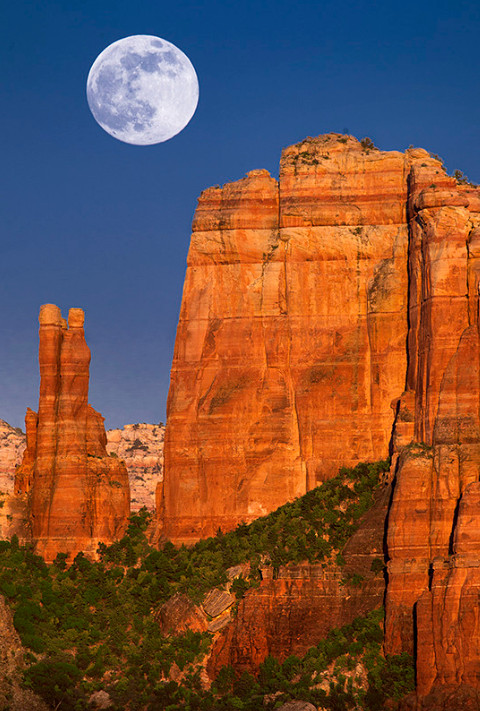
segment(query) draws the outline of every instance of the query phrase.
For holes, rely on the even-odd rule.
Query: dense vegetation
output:
[[[201,691],[199,663],[208,650],[211,635],[190,632],[177,637],[164,637],[155,618],[160,605],[179,590],[199,602],[207,591],[226,582],[227,568],[250,560],[250,577],[235,581],[233,588],[239,597],[259,579],[259,566],[272,565],[275,571],[281,565],[304,560],[342,563],[341,549],[358,526],[360,518],[373,502],[374,492],[387,465],[383,462],[374,465],[362,464],[351,470],[342,469],[338,476],[299,499],[248,525],[241,525],[236,531],[204,540],[189,549],[167,543],[159,551],[149,546],[145,534],[150,515],[144,510],[133,516],[124,539],[110,546],[99,545],[100,560],[92,563],[80,553],[69,568],[63,554],[49,567],[29,549],[21,547],[16,539],[0,542],[0,591],[14,610],[14,624],[28,652],[25,680],[53,708],[78,711],[87,708],[91,693],[102,688],[109,693],[117,709],[238,709],[258,708],[258,698],[281,690],[283,699],[301,692],[303,698],[339,698],[331,708],[351,708],[355,700],[372,709],[385,692],[381,678],[389,675],[401,692],[409,676],[407,660],[383,660],[380,654],[381,631],[378,614],[333,633],[302,660],[291,658],[281,665],[271,658],[264,663],[257,680],[245,676],[235,680],[230,669],[225,669],[210,692]],[[348,672],[352,658],[363,659],[368,675],[368,693],[356,690]],[[316,689],[318,675],[335,662],[331,691]],[[181,685],[167,679],[173,664],[182,677]],[[274,698],[265,708],[274,707],[280,697]]]

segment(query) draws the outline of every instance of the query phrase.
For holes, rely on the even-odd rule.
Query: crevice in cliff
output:
[[[453,555],[454,551],[453,549],[454,541],[455,534],[458,521],[459,512],[460,504],[462,497],[460,496],[457,501],[455,507],[452,522],[452,527],[449,538],[448,549],[448,555]]]
[[[397,486],[397,482],[398,460],[396,467],[391,483],[391,488],[384,525],[383,538],[382,543],[384,559],[386,564],[390,559],[388,548],[388,534],[389,520],[396,487]],[[386,578],[388,578],[388,574],[386,571]]]
[[[407,302],[406,306],[407,312],[407,331],[405,344],[406,356],[406,365],[405,390],[409,389],[409,384],[414,387],[414,377],[410,372],[412,366],[410,348],[411,339],[413,335],[412,332],[411,311],[412,303],[412,277],[413,267],[412,263],[413,241],[411,222],[412,215],[410,213],[411,187],[412,178],[411,171],[407,177],[407,195],[406,218],[408,239],[407,252]]]
[[[418,615],[417,611],[418,601],[416,601],[413,606],[412,614],[413,626],[413,649],[412,654],[414,662],[415,676],[415,684],[417,687],[417,674],[418,666],[417,662],[418,652]]]
[[[291,396],[292,406],[292,412],[294,416],[294,420],[299,448],[300,455],[304,469],[305,479],[305,492],[310,489],[308,478],[308,472],[304,456],[304,448],[302,438],[296,392],[295,385],[292,375],[291,366],[291,357],[292,335],[291,321],[288,318],[288,328],[289,334],[287,354],[287,370]],[[287,258],[288,242],[285,242],[284,261],[285,304],[286,313],[289,314],[289,298],[287,268]]]
[[[304,443],[302,440],[302,431],[300,423],[295,384],[292,377],[291,364],[292,330],[291,321],[288,317],[290,313],[290,305],[288,281],[287,258],[289,243],[289,239],[284,239],[282,232],[282,211],[281,174],[278,183],[278,234],[279,244],[283,242],[284,247],[283,260],[283,268],[285,311],[285,316],[287,317],[288,331],[289,336],[288,341],[286,372],[288,379],[292,408],[292,412],[299,452],[303,470],[305,482],[305,493],[309,490],[308,473],[307,467],[304,454]]]
[[[428,590],[431,591],[433,582],[434,572],[433,564],[432,561],[429,565],[428,570]]]

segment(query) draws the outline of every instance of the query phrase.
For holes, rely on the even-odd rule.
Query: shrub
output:
[[[364,150],[374,150],[375,146],[372,140],[368,137],[364,137],[360,142]]]

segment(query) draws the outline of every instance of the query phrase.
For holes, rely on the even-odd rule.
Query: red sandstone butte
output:
[[[414,166],[410,178],[409,218],[410,230],[409,263],[409,306],[408,365],[406,390],[398,402],[394,435],[396,483],[388,521],[388,583],[386,599],[386,653],[417,652],[417,692],[429,709],[455,687],[480,689],[478,666],[480,657],[478,612],[480,541],[480,505],[479,490],[480,450],[480,375],[479,298],[480,272],[480,189],[457,184],[453,178],[433,176],[420,166]]]
[[[16,472],[15,489],[16,494],[28,494],[28,512],[36,551],[50,563],[60,551],[72,558],[81,551],[94,557],[99,542],[109,543],[124,534],[129,513],[129,486],[125,463],[107,455],[106,448],[106,437],[102,416],[88,404],[88,395],[90,352],[84,337],[84,312],[80,309],[70,309],[68,323],[63,319],[57,306],[48,304],[41,307],[39,316],[40,328],[39,360],[41,381],[38,414],[28,408],[26,418],[27,446],[22,463]]]
[[[202,192],[196,209],[171,375],[164,450],[165,477],[157,492],[157,510],[162,534],[174,541],[187,543],[252,520],[301,495],[336,473],[339,466],[388,457],[394,414],[390,403],[404,391],[407,363],[408,235],[407,211],[411,173],[415,167],[429,175],[444,175],[441,165],[420,148],[402,153],[366,149],[355,139],[330,133],[287,148],[282,154],[279,182],[263,170],[252,171],[242,180]]]

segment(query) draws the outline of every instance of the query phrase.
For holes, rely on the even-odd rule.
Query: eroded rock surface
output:
[[[164,424],[137,423],[128,425],[122,428],[107,430],[107,453],[125,461],[129,478],[131,499],[131,510],[136,511],[145,506],[149,510],[155,509],[155,493],[157,485],[163,478],[163,460]],[[26,435],[18,428],[14,428],[4,421],[0,419],[0,492],[13,493],[16,467],[21,463],[26,444]]]
[[[30,690],[23,688],[21,676],[25,667],[24,656],[26,652],[21,643],[13,624],[12,614],[2,597],[0,597],[0,709],[12,711],[48,711],[47,705]]]
[[[176,593],[173,597],[166,601],[160,608],[156,615],[156,619],[160,627],[161,631],[165,634],[173,634],[178,635],[183,633],[188,630],[195,632],[203,632],[207,630],[208,624],[208,619],[205,613],[200,606],[194,604],[187,595],[180,593]]]
[[[28,516],[36,551],[48,561],[52,561],[60,551],[73,558],[80,550],[94,556],[100,541],[108,543],[123,535],[129,514],[129,488],[126,468],[121,460],[108,456],[102,416],[88,404],[88,392],[90,353],[84,337],[84,315],[82,309],[70,309],[68,323],[61,317],[60,309],[53,305],[43,305],[40,311],[40,335],[39,356],[41,381],[38,414],[28,408],[26,416],[27,444],[22,463],[15,473],[15,493],[28,496]]]

